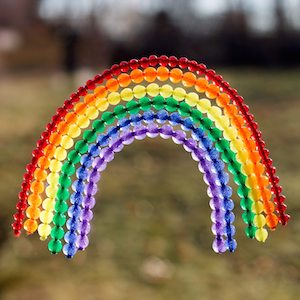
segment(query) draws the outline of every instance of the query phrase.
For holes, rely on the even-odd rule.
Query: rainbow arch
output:
[[[43,241],[52,236],[47,248],[53,253],[64,252],[68,257],[72,257],[78,249],[83,250],[87,246],[95,194],[97,190],[97,181],[103,168],[124,145],[138,139],[160,135],[164,138],[170,138],[183,146],[198,163],[208,186],[208,193],[212,210],[212,229],[214,236],[213,248],[216,252],[235,251],[233,203],[231,199],[231,189],[228,185],[228,176],[224,169],[224,163],[234,178],[243,213],[247,236],[264,242],[268,235],[266,227],[274,230],[278,223],[285,225],[290,217],[286,213],[285,197],[281,194],[282,190],[258,126],[243,99],[223,78],[202,64],[183,58],[151,55],[149,58],[135,59],[115,65],[89,81],[67,100],[57,111],[38,142],[31,161],[26,167],[12,227],[16,236],[20,235],[23,227],[29,235],[37,231]],[[126,135],[122,133],[126,127]],[[178,130],[178,124],[182,129]],[[97,161],[101,162],[99,167]]]

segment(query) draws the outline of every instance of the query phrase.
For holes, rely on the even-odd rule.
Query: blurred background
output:
[[[300,209],[299,196],[300,164],[298,160],[300,148],[299,120],[300,102],[298,91],[300,84],[300,1],[296,0],[163,0],[126,1],[108,0],[0,0],[0,256],[0,299],[103,299],[107,300],[132,299],[165,299],[298,299],[300,291]],[[58,106],[80,85],[114,63],[151,54],[184,56],[204,63],[218,72],[242,95],[256,117],[281,179],[292,219],[286,228],[281,227],[271,233],[265,245],[246,239],[244,235],[240,207],[235,206],[238,248],[235,254],[215,255],[211,249],[212,240],[209,201],[204,183],[196,165],[185,151],[171,142],[159,139],[137,142],[118,155],[107,170],[100,183],[90,246],[72,260],[65,259],[62,255],[50,256],[46,243],[41,243],[37,236],[13,238],[10,226],[25,165],[29,162],[31,152],[40,134]]]

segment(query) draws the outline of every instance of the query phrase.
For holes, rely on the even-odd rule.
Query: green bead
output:
[[[164,108],[165,104],[165,98],[164,98],[160,95],[155,97],[154,97],[152,101],[153,103],[153,105],[156,110],[160,110]]]
[[[211,128],[208,133],[208,136],[214,141],[216,141],[221,140],[222,134],[219,129],[215,128]]]
[[[257,229],[255,226],[251,225],[252,226],[247,226],[249,227],[245,228],[245,232],[247,237],[253,239],[255,237],[255,233]]]
[[[190,116],[191,112],[191,109],[189,105],[185,102],[180,102],[178,110],[181,116]]]
[[[246,210],[242,215],[242,220],[243,218],[244,223],[248,224],[253,222],[254,216],[254,212],[253,214],[250,210]]]
[[[212,126],[213,122],[209,119],[207,118],[203,118],[202,123],[203,128],[207,130],[209,130]]]
[[[59,184],[67,188],[71,186],[72,182],[71,178],[67,175],[63,173],[60,177],[59,180]]]
[[[229,149],[230,144],[228,140],[224,139],[221,139],[216,142],[216,147],[218,151],[222,152],[224,151],[225,153],[225,150],[228,154],[228,150],[226,149]]]
[[[148,97],[144,97],[140,99],[140,106],[143,111],[146,111],[150,109],[151,107],[151,102],[149,98]]]
[[[67,212],[68,208],[68,206],[66,202],[64,201],[57,201],[55,205],[55,211],[58,212],[63,213]]]
[[[119,105],[115,107],[114,110],[114,111],[116,118],[121,119],[125,117],[127,113],[127,111],[125,107],[121,105]]]
[[[246,211],[247,210],[249,210],[250,212],[252,205],[252,201],[248,198],[241,198],[240,203],[241,208]]]
[[[65,174],[70,176],[74,174],[75,170],[75,168],[74,164],[70,161],[69,161],[65,163],[64,164],[62,168],[62,172],[65,173]]]
[[[95,133],[100,133],[104,131],[105,127],[105,122],[102,120],[95,120],[92,125],[92,128],[97,132]]]
[[[52,227],[54,228],[52,229],[50,234],[53,239],[55,239],[59,240],[63,238],[64,236],[64,231],[62,227],[60,227],[54,226],[56,227]]]
[[[166,107],[165,105],[166,110],[170,111],[168,112],[173,112],[177,110],[179,106],[179,103],[173,98],[167,98],[166,101]]]
[[[62,242],[58,240],[52,240],[48,243],[48,247],[49,251],[53,253],[53,254],[57,254],[57,253],[61,252],[62,248]]]
[[[66,216],[62,214],[58,213],[56,213],[53,218],[53,223],[58,226],[62,226],[60,227],[64,226],[64,225],[66,222]]]
[[[88,144],[83,140],[79,140],[81,141],[77,141],[75,145],[75,149],[81,154],[82,154],[88,151]]]
[[[94,142],[96,140],[97,136],[96,132],[93,130],[86,130],[83,134],[83,139],[90,143]]]
[[[132,100],[130,101],[126,104],[126,108],[127,108],[129,113],[132,114],[137,114],[139,112],[140,108],[139,102],[138,104],[136,101]]]
[[[107,112],[107,111],[103,113],[101,117],[101,118],[105,123],[109,125],[114,123],[115,119],[115,114],[112,112]]]
[[[80,162],[81,157],[80,153],[75,150],[73,150],[69,152],[68,155],[68,160],[72,162],[74,164],[76,164]]]
[[[243,186],[239,186],[237,192],[237,193],[239,196],[240,197],[247,197],[249,193],[249,188],[244,185]]]
[[[197,110],[193,109],[191,113],[191,117],[194,123],[197,123],[202,122],[203,118],[203,116],[201,112]]]
[[[70,195],[70,194],[66,188],[60,187],[57,192],[57,196],[56,194],[58,200],[63,201],[65,201],[69,199]]]

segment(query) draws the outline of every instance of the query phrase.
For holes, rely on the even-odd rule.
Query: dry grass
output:
[[[300,205],[298,200],[300,171],[300,164],[297,159],[300,147],[299,119],[300,103],[297,89],[299,85],[299,71],[288,71],[271,73],[254,70],[225,71],[223,75],[242,93],[254,113],[270,149],[288,200],[289,212],[293,217],[288,227],[282,228],[271,234],[265,246],[245,238],[240,217],[240,209],[236,207],[239,246],[236,254],[215,255],[210,247],[211,239],[208,200],[203,182],[195,164],[184,150],[168,141],[150,140],[138,142],[127,148],[111,163],[100,184],[99,202],[95,209],[90,247],[70,261],[61,256],[51,256],[47,251],[46,243],[39,242],[37,236],[23,237],[17,240],[6,234],[10,227],[11,219],[24,167],[30,158],[30,153],[40,133],[55,110],[74,87],[46,75],[16,76],[2,79],[0,83],[0,121],[1,125],[0,140],[0,223],[2,246],[0,250],[0,298],[5,300],[16,299],[103,299],[107,300],[152,299],[162,300],[175,299],[297,299],[300,291],[300,217]]]

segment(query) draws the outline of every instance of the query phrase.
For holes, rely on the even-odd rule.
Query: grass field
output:
[[[240,207],[235,207],[238,248],[235,254],[216,255],[211,249],[210,212],[206,188],[195,164],[184,150],[168,140],[152,139],[134,143],[115,158],[101,180],[89,248],[84,252],[78,253],[73,260],[66,260],[63,255],[53,256],[48,253],[46,243],[41,243],[37,236],[14,238],[10,232],[10,225],[25,164],[30,160],[30,154],[41,132],[55,110],[75,87],[51,75],[32,74],[11,76],[0,79],[0,231],[0,299],[6,300],[49,299],[83,299],[124,300],[141,299],[146,300],[243,299],[298,299],[300,291],[300,204],[299,199],[300,183],[300,126],[299,122],[300,102],[299,93],[300,71],[220,70],[224,76],[244,97],[259,124],[278,171],[292,218],[288,226],[272,232],[264,245],[248,239],[244,235]]]

